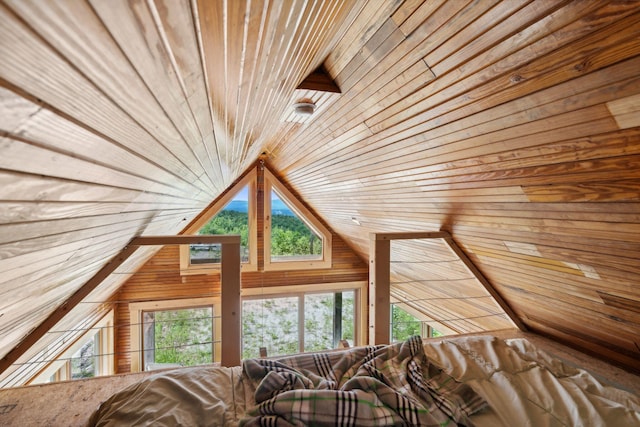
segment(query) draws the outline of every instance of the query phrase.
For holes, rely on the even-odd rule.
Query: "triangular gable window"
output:
[[[254,170],[246,175],[213,205],[194,223],[184,233],[189,234],[239,234],[241,238],[241,263],[243,271],[255,271],[257,267],[257,234],[255,201],[256,197],[256,171]],[[196,245],[181,246],[180,251],[181,274],[200,274],[217,271],[220,267],[220,254],[221,248],[219,244],[206,245],[200,244]]]
[[[328,229],[309,212],[290,192],[265,168],[264,175],[265,196],[264,207],[264,243],[265,253],[264,260],[265,270],[283,270],[331,267],[331,234]]]

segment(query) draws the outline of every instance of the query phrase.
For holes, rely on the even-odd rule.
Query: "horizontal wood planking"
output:
[[[343,239],[341,243],[367,257],[369,232],[448,231],[531,327],[584,347],[589,345],[589,322],[564,325],[561,317],[545,317],[556,301],[566,316],[575,308],[581,319],[591,312],[609,333],[624,319],[625,342],[616,344],[620,359],[629,362],[629,343],[635,317],[619,303],[606,304],[597,291],[636,301],[638,280],[639,140],[637,118],[640,7],[633,1],[389,1],[375,8],[362,1],[337,3],[229,2],[225,11],[221,3],[194,2],[157,0],[132,4],[119,2],[107,11],[100,3],[45,4],[10,1],[0,8],[3,62],[0,66],[0,138],[20,148],[0,172],[0,207],[2,211],[0,266],[8,271],[2,289],[18,288],[23,280],[41,288],[99,262],[99,247],[107,254],[128,237],[157,230],[171,234],[213,199],[264,151],[276,172]],[[322,63],[343,92],[301,123],[281,122],[295,96],[295,86]],[[350,278],[359,264],[346,259],[333,269],[334,277]],[[272,274],[266,282],[307,281],[301,273]],[[464,293],[466,287],[433,280],[436,291]],[[593,348],[606,357],[616,352],[604,347],[600,333],[592,339]],[[447,277],[446,262],[429,271],[430,279]],[[104,285],[115,287],[119,277],[137,271],[132,263]],[[402,273],[408,279],[424,272],[413,267]],[[56,275],[54,259],[65,266]],[[430,247],[437,260],[443,254]]]
[[[469,8],[477,17],[421,56],[411,50],[420,43],[409,37],[392,49],[369,36],[369,45],[379,47],[379,62],[351,70],[342,97],[313,122],[292,135],[292,140],[278,142],[270,160],[297,192],[362,255],[368,253],[367,232],[394,231],[448,230],[496,285],[522,318],[535,309],[517,302],[516,295],[534,295],[538,304],[552,306],[555,300],[571,303],[582,317],[593,311],[609,334],[616,330],[615,312],[628,321],[625,331],[628,346],[631,331],[638,331],[634,316],[613,305],[607,308],[596,291],[604,287],[633,300],[639,298],[633,284],[639,280],[637,265],[638,189],[638,127],[619,120],[632,110],[639,90],[637,76],[639,47],[637,41],[639,10],[633,3],[587,2],[501,2]],[[406,2],[398,11],[399,26],[419,7],[435,9],[424,21],[437,19],[437,3]],[[435,77],[421,85],[411,80],[393,80],[410,68],[417,77],[419,64],[427,64]],[[406,94],[394,102],[366,103],[387,85],[397,91],[406,88]],[[330,145],[351,132],[364,122],[371,133],[352,144]],[[448,274],[445,267],[433,264],[428,277]],[[505,241],[534,245],[507,248]],[[490,16],[492,25],[478,25]],[[402,12],[404,5],[412,7],[411,12]],[[409,20],[404,28],[417,28]],[[425,33],[422,40],[437,35]],[[381,22],[377,31],[386,31]],[[436,282],[439,289],[447,285]],[[416,270],[409,277],[421,274]]]
[[[132,273],[131,277],[114,297],[112,304],[117,307],[116,326],[116,334],[119,373],[129,372],[129,331],[127,325],[129,321],[128,302],[191,298],[215,296],[220,294],[220,275],[198,275],[180,276],[179,253],[177,244],[164,247],[139,270]],[[266,290],[270,287],[277,286],[347,282],[367,280],[367,265],[359,258],[338,238],[334,235],[332,252],[333,256],[333,267],[329,269],[296,271],[252,272],[242,273],[241,282],[243,288],[262,288]]]
[[[125,68],[130,66],[110,37],[100,25],[92,11],[84,9],[69,8],[69,17],[79,13],[83,18],[72,21],[76,23],[65,27],[71,33],[64,35],[50,29],[47,20],[57,18],[67,20],[67,11],[58,9],[61,5],[52,5],[52,14],[41,14],[41,10],[36,8],[37,13],[25,13],[20,17],[36,20],[37,29],[52,37],[57,48],[73,56],[67,60],[27,27],[3,7],[0,11],[7,37],[3,37],[3,54],[14,59],[2,69],[3,78],[29,95],[40,99],[57,112],[61,112],[111,140],[115,140],[169,170],[177,177],[183,177],[197,185],[201,190],[214,194],[206,182],[199,181],[202,172],[193,165],[193,156],[169,135],[152,135],[150,131],[171,130],[170,126],[159,127],[150,123],[164,115],[156,109],[150,112],[143,109],[155,107],[155,102],[141,103],[131,98],[122,100],[125,110],[113,100],[135,93],[143,99],[152,99],[152,94],[123,89],[116,75],[92,75],[91,72],[120,71],[119,64],[125,67],[124,74],[119,78],[145,90],[133,70]],[[105,41],[95,49],[93,58],[98,64],[92,64],[80,52],[65,45],[65,39],[77,37],[77,31],[101,37],[91,39],[80,37],[87,42]],[[47,79],[42,79],[36,72],[40,63],[47,64]],[[116,57],[109,57],[114,63],[104,64],[105,52],[111,52]],[[79,70],[68,61],[75,59],[75,64],[85,66]],[[176,153],[168,149],[169,143],[175,144]],[[76,27],[81,22],[90,28]],[[28,4],[16,2],[15,7]],[[147,121],[146,127],[139,125]],[[83,72],[92,77],[87,78]],[[100,86],[101,79],[105,85]]]

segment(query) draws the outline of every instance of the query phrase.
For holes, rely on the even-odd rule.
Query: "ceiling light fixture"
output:
[[[312,101],[308,100],[302,100],[298,102],[294,104],[293,103],[294,112],[299,115],[309,116],[313,114],[315,110],[316,106]]]

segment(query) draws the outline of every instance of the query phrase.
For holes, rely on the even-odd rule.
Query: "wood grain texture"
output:
[[[176,234],[262,156],[277,176],[334,232],[334,268],[315,272],[248,273],[242,280],[249,287],[362,279],[371,233],[447,230],[527,327],[635,370],[640,324],[630,302],[639,300],[640,125],[638,118],[640,51],[640,3],[632,1],[476,0],[447,1],[397,0],[332,2],[221,0],[69,1],[3,0],[0,5],[0,294],[0,356],[8,352],[134,236]],[[459,269],[435,246],[428,251],[439,260],[427,271],[410,267],[396,273],[404,284],[395,297],[412,294],[441,299],[470,292]],[[136,255],[89,296],[95,304],[81,303],[58,326],[69,329],[95,319],[105,301],[153,255],[151,250]],[[490,308],[481,297],[461,304],[424,302],[413,312],[424,312],[424,319],[461,319]],[[341,89],[340,95],[296,89],[306,76],[322,66]],[[71,337],[46,335],[18,361],[23,362]],[[313,116],[294,117],[291,105],[300,98],[309,98],[319,106]],[[0,378],[1,384],[18,384],[31,374],[24,364]],[[451,332],[477,327],[476,321],[453,320],[439,326]],[[438,285],[429,293],[410,284],[423,274]],[[615,346],[605,347],[606,335],[617,334]],[[163,286],[151,295],[158,298],[171,290]]]

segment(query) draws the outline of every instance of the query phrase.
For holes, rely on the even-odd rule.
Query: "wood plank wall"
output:
[[[0,306],[0,348],[3,355],[106,263],[134,236],[145,233],[174,234],[184,226],[183,219],[193,217],[233,179],[204,172],[213,168],[200,152],[212,144],[205,84],[193,20],[188,8],[169,15],[152,11],[164,1],[133,9],[110,3],[114,10],[104,10],[104,2],[35,2],[7,1],[0,5],[0,127],[0,198],[2,218],[0,233],[3,302]],[[68,331],[84,323],[117,288],[119,281],[110,278],[94,295],[77,309],[55,329]],[[53,336],[46,336],[34,351],[57,347]],[[131,262],[141,264],[151,255],[143,250]],[[179,41],[171,33],[173,28],[187,29]],[[166,2],[169,9],[180,9],[178,2]],[[116,21],[109,17],[118,12],[122,15]],[[178,62],[171,68],[170,57]],[[194,123],[202,127],[202,136]]]
[[[115,321],[116,341],[116,364],[118,373],[130,372],[131,360],[129,303],[134,302],[208,297],[220,295],[220,274],[180,275],[179,245],[171,245],[164,247],[139,270],[135,272],[110,302],[116,311]],[[257,188],[258,271],[241,273],[241,287],[246,288],[261,288],[268,292],[269,288],[280,286],[301,285],[361,281],[368,281],[368,264],[355,254],[351,248],[336,234],[332,233],[332,268],[326,269],[278,271],[264,271],[264,241],[262,232],[264,220],[263,201],[264,185],[261,172],[259,172]]]

